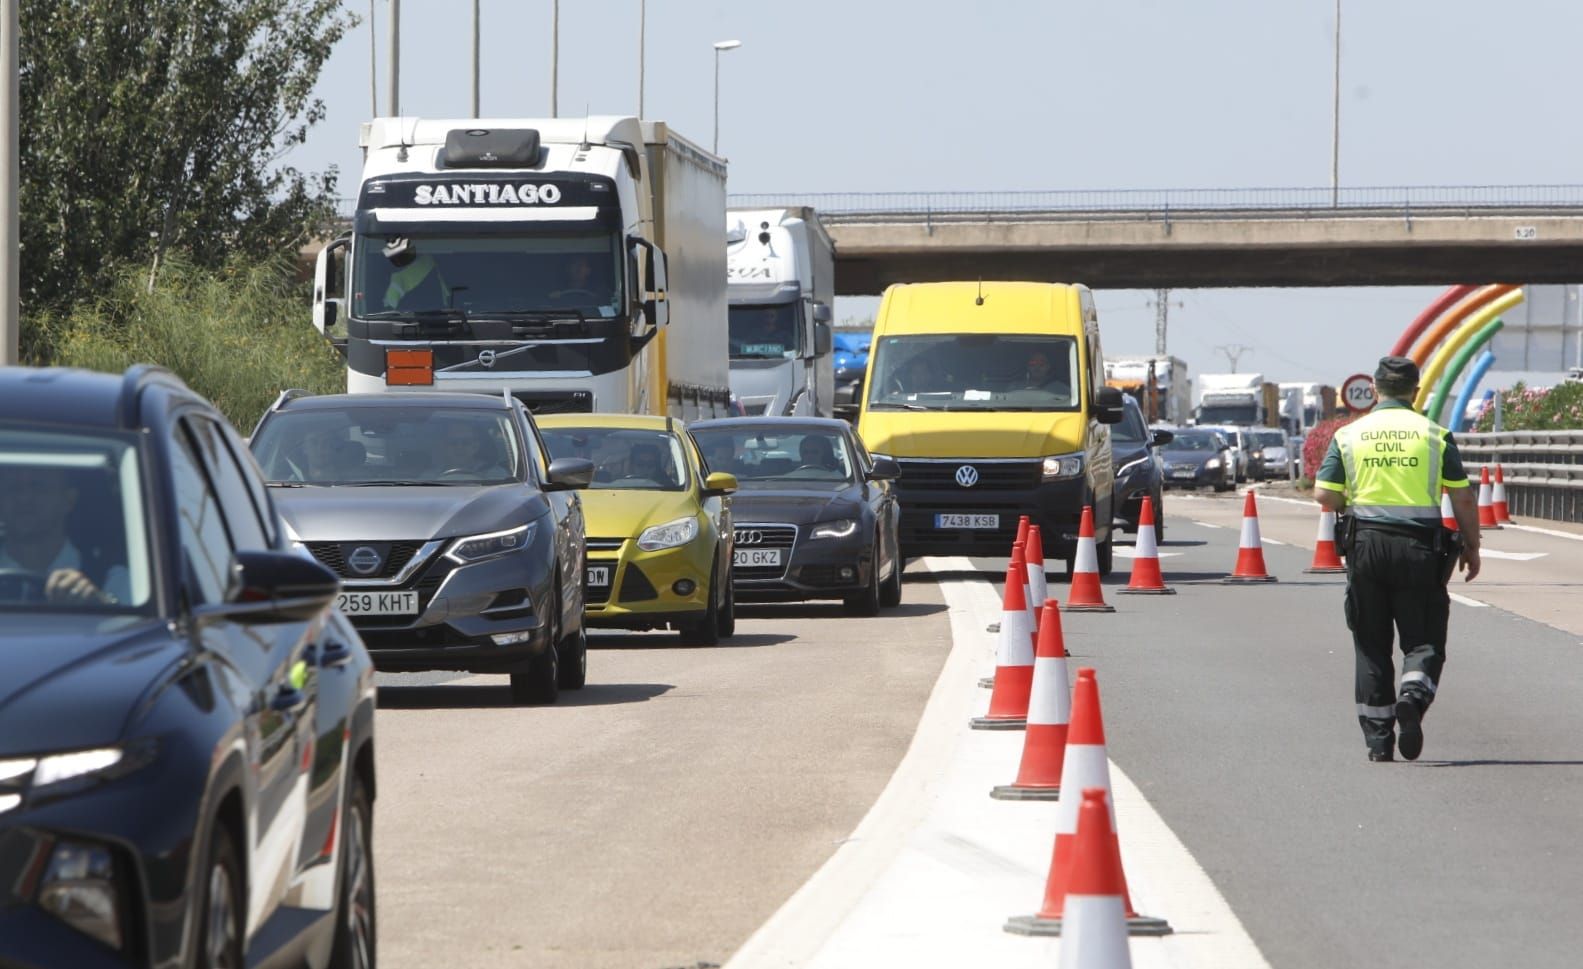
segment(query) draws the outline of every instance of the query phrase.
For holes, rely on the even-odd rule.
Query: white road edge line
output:
[[[972,675],[994,638],[983,632],[986,621],[999,617],[1001,605],[987,579],[961,578],[940,581],[951,625],[952,646],[922,714],[913,742],[869,812],[819,869],[728,961],[725,969],[790,969],[904,964],[913,969],[955,969],[965,964],[1031,969],[1055,964],[1059,940],[1012,937],[1000,928],[1005,917],[1036,908],[1042,891],[1053,833],[1054,804],[1012,804],[989,800],[986,788],[1014,774],[1022,734],[970,731],[965,720],[988,699]],[[1161,939],[1134,939],[1129,946],[1136,969],[1268,969],[1268,963],[1209,878],[1126,775],[1113,764],[1109,765],[1124,859],[1139,906],[1169,919],[1177,933]],[[971,570],[965,559],[924,558],[933,573]]]
[[[1583,542],[1583,535],[1543,527],[1523,525],[1514,523],[1505,523],[1503,527],[1575,541]]]
[[[1192,520],[1192,523],[1199,526],[1212,529],[1224,529],[1228,526],[1224,526],[1199,520]]]
[[[1479,608],[1486,608],[1490,607],[1488,603],[1453,592],[1448,592],[1449,598],[1453,601],[1470,607]]]

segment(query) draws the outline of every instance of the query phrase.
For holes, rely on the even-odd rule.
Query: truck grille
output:
[[[797,528],[791,525],[773,524],[735,523],[735,536],[736,548],[744,550],[769,549],[782,549],[781,564],[777,566],[738,567],[733,570],[736,578],[746,580],[778,580],[784,577],[791,562],[792,551],[796,541]]]
[[[539,391],[514,391],[512,395],[521,402],[534,415],[566,413],[592,413],[594,404],[593,394],[585,389],[561,392]]]
[[[902,473],[899,485],[903,491],[936,491],[945,490],[961,493],[1001,490],[1027,490],[1039,486],[1043,462],[1036,461],[1020,462],[976,462],[971,459],[928,460],[899,460]],[[958,471],[969,466],[978,474],[976,484],[964,487],[957,479]]]

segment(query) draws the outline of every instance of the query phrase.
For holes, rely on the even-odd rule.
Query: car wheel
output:
[[[555,703],[559,694],[559,674],[558,651],[552,643],[528,661],[524,669],[510,674],[510,689],[513,702],[518,705],[547,705]]]
[[[734,581],[734,567],[728,571],[728,578],[723,585],[724,600],[719,617],[719,632],[721,638],[729,638],[734,636],[736,627]]]
[[[1097,561],[1098,571],[1101,576],[1109,576],[1113,570],[1114,558],[1114,529],[1112,529],[1103,543],[1096,543]]]
[[[200,909],[199,957],[206,969],[244,969],[242,921],[243,906],[240,867],[231,833],[217,821],[214,827],[204,868],[202,901]]]
[[[588,654],[588,646],[585,628],[580,627],[576,632],[563,637],[558,648],[557,669],[559,689],[572,690],[582,689],[586,683]]]
[[[722,591],[718,578],[718,564],[711,569],[709,603],[702,619],[682,624],[679,631],[682,639],[687,642],[698,645],[710,646],[717,645],[721,638],[721,607]]]
[[[890,577],[885,581],[880,590],[879,605],[884,608],[894,608],[900,605],[903,597],[902,566],[899,554],[893,556],[893,566]]]
[[[859,616],[873,616],[878,614],[880,607],[879,555],[878,542],[876,538],[876,547],[869,573],[869,581],[865,591],[844,597],[845,611],[849,614]]]
[[[330,969],[372,969],[377,963],[377,943],[374,874],[372,807],[362,778],[352,770],[341,827],[342,868],[341,873],[341,891]]]
[[[1156,544],[1164,544],[1165,528],[1163,509],[1163,488],[1160,493],[1156,495],[1154,500]]]

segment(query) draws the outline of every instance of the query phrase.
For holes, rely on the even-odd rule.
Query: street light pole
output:
[[[640,0],[639,33],[639,58],[638,73],[639,93],[637,117],[641,120],[644,116],[645,59],[646,47],[646,0]]]
[[[400,0],[389,0],[389,13],[390,25],[388,33],[389,46],[387,57],[388,64],[387,99],[390,116],[400,117],[399,92],[400,5]]]
[[[377,93],[377,34],[375,20],[375,8],[376,0],[369,0],[370,73],[371,118],[379,117]]]
[[[471,51],[472,83],[472,117],[477,119],[480,115],[480,0],[473,0],[472,7],[472,47]]]
[[[719,76],[720,54],[724,51],[736,49],[741,46],[741,41],[735,39],[717,42],[713,46],[715,51],[714,80],[714,127],[713,152],[718,155],[719,113]]]
[[[559,34],[559,0],[552,0],[552,40],[551,63],[551,118],[558,117],[558,56]]]
[[[1341,12],[1342,0],[1335,0],[1334,29],[1333,117],[1332,158],[1331,176],[1333,209],[1339,205],[1339,131],[1341,51]]]
[[[0,218],[0,290],[0,365],[13,365],[19,362],[20,300],[19,244],[20,240],[19,209],[19,0],[0,0],[4,5],[3,37],[0,41],[0,82],[4,89],[0,96],[0,191],[4,192],[3,214]]]

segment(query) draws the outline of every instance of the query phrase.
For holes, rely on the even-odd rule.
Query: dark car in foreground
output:
[[[734,474],[739,486],[733,501],[735,532],[735,587],[738,599],[778,600],[843,599],[849,612],[869,616],[901,602],[903,562],[899,550],[900,509],[890,482],[900,474],[893,460],[868,456],[848,424],[841,420],[806,418],[750,418],[701,421],[689,427],[711,470]]]
[[[1235,456],[1231,446],[1218,430],[1187,428],[1175,431],[1173,440],[1164,446],[1161,456],[1164,467],[1166,485],[1172,487],[1195,488],[1209,486],[1219,493],[1235,487],[1236,473]]]
[[[374,692],[372,666],[354,630],[331,608],[339,585],[328,569],[292,551],[254,462],[220,413],[168,372],[141,366],[120,377],[59,370],[0,369],[0,966],[47,967],[307,965],[314,969],[374,966],[376,941],[372,841]]]
[[[1163,506],[1164,470],[1158,449],[1169,445],[1175,436],[1169,430],[1150,430],[1136,401],[1132,396],[1124,396],[1124,418],[1112,428],[1111,444],[1115,469],[1114,504],[1117,519],[1130,534],[1138,530],[1143,498],[1150,497],[1153,506],[1157,541],[1164,540],[1164,510]]]
[[[581,689],[586,679],[586,639],[583,631],[584,523],[576,489],[586,487],[594,471],[589,461],[573,458],[550,462],[536,426],[519,400],[480,394],[427,393],[396,395],[282,395],[257,427],[250,443],[295,540],[344,581],[340,605],[357,627],[380,669],[392,671],[452,670],[509,674],[513,699],[520,703],[553,703],[560,689]]]

